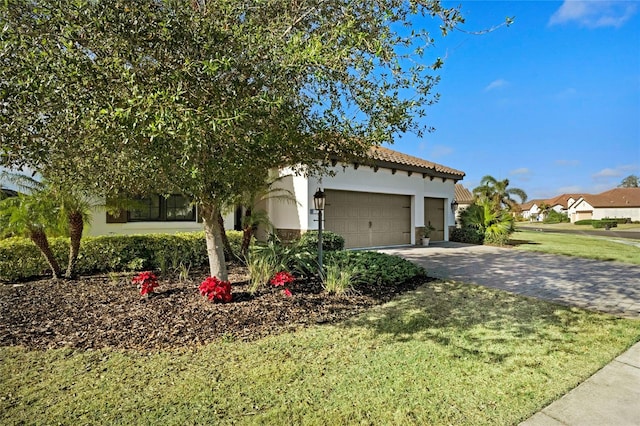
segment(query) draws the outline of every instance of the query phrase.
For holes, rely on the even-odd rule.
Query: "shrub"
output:
[[[558,212],[554,210],[549,210],[543,222],[543,223],[547,224],[551,224],[564,223],[570,222],[570,220],[567,214]]]
[[[227,303],[232,301],[231,284],[229,281],[222,281],[216,277],[208,277],[199,285],[199,291],[201,295],[215,302],[220,302]]]
[[[574,225],[592,225],[593,221],[594,220],[588,219],[584,220],[581,220],[574,222]]]
[[[324,290],[332,294],[343,294],[350,290],[359,278],[357,267],[353,265],[349,265],[342,262],[333,262],[326,265],[322,278]]]
[[[416,277],[425,276],[427,272],[421,267],[416,265],[409,261],[399,257],[377,252],[363,251],[335,251],[327,253],[326,260],[326,265],[336,264],[340,264],[358,273],[358,281],[374,284],[385,285],[393,285],[404,282]]]
[[[277,271],[294,271],[300,275],[311,275],[316,268],[314,256],[308,251],[296,245],[288,246],[284,244],[273,235],[266,244],[255,245],[251,250],[247,261],[250,277],[250,292],[254,293],[260,287],[266,285],[270,278],[275,275]]]
[[[195,233],[128,235],[117,235],[83,238],[76,268],[79,274],[89,274],[99,272],[138,270],[175,270],[186,267],[202,267],[208,265],[204,232]],[[15,281],[49,274],[46,262],[34,244],[26,238],[8,238],[0,241],[0,280]],[[68,239],[62,237],[50,238],[50,244],[55,257],[64,266],[68,260]],[[230,242],[237,239],[231,234]]]
[[[606,221],[612,221],[616,223],[617,224],[624,224],[631,223],[631,218],[604,218],[601,220]]]
[[[478,229],[471,227],[454,228],[450,234],[450,241],[454,242],[458,242],[470,244],[483,244],[484,240],[484,235]]]
[[[155,289],[159,284],[156,275],[149,271],[141,272],[132,279],[132,283],[137,285],[140,291],[140,294],[144,296],[149,294],[154,293]]]
[[[323,239],[322,248],[323,246],[323,251],[329,251],[344,250],[345,241],[343,237],[340,235],[330,231],[323,231],[322,235]],[[318,231],[307,231],[301,236],[296,245],[302,250],[314,253],[317,252],[318,246]]]
[[[600,220],[593,220],[592,223],[592,227],[597,229],[602,228],[606,228],[617,227],[617,223],[618,224],[616,220],[607,219],[604,219]]]

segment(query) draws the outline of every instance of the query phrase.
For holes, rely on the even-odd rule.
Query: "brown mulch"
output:
[[[162,350],[203,345],[221,338],[252,340],[314,324],[333,323],[357,314],[374,305],[386,302],[398,294],[418,287],[425,279],[417,280],[396,286],[362,285],[347,295],[331,295],[323,291],[320,282],[299,279],[287,286],[294,295],[286,297],[280,288],[269,286],[252,295],[248,291],[248,276],[246,268],[233,265],[229,267],[229,278],[232,283],[233,301],[226,304],[214,303],[201,296],[198,291],[199,284],[208,274],[204,271],[191,272],[189,278],[183,279],[176,275],[160,275],[157,291],[148,297],[141,296],[132,281],[133,273],[86,276],[73,281],[45,279],[20,283],[0,283],[0,346],[21,346],[31,349],[43,349],[69,347],[86,350],[104,348]]]

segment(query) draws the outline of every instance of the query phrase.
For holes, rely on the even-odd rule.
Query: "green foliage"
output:
[[[483,244],[484,240],[484,234],[474,227],[467,226],[458,228],[453,229],[450,233],[450,241],[471,244]]]
[[[598,229],[606,228],[617,227],[618,222],[614,219],[604,219],[600,220],[592,220],[592,227]]]
[[[49,266],[39,250],[30,239],[21,237],[14,237],[0,240],[0,280],[7,281],[16,281],[28,278],[46,275],[51,272]],[[58,238],[51,238],[49,243],[55,257],[60,264],[64,262],[69,249],[67,238],[56,237]]]
[[[517,188],[508,188],[509,184],[509,179],[498,180],[492,176],[487,175],[482,178],[479,186],[473,189],[473,193],[480,202],[487,200],[492,204],[494,210],[505,208],[510,209],[517,204],[513,197],[514,195],[518,197],[521,203],[527,202],[527,195],[524,190]]]
[[[83,238],[81,251],[76,266],[78,273],[85,274],[101,272],[152,269],[163,271],[179,271],[185,268],[201,267],[207,265],[206,245],[203,232],[192,233],[106,236]],[[13,281],[40,276],[47,273],[49,267],[33,243],[25,238],[11,238],[0,241],[0,280]],[[61,237],[51,238],[51,248],[57,260],[62,264],[66,261],[69,248],[68,239]],[[239,244],[237,235],[230,238]]]
[[[349,291],[360,279],[360,275],[357,266],[348,264],[346,261],[338,262],[334,261],[324,265],[324,269],[322,279],[324,288],[328,293],[341,295]]]
[[[399,257],[377,252],[365,251],[333,251],[326,254],[326,264],[329,265],[333,264],[344,265],[351,271],[357,272],[358,276],[358,282],[365,282],[370,284],[387,285],[393,285],[407,281],[416,277],[421,277],[426,275],[426,271],[421,267],[409,261]]]
[[[314,272],[315,259],[312,253],[296,245],[285,245],[278,239],[273,234],[266,244],[257,244],[251,249],[247,263],[250,275],[250,291],[255,292],[261,287],[267,285],[269,281],[277,272],[284,271],[294,272],[300,275],[307,275]]]
[[[503,245],[509,240],[509,236],[514,232],[514,219],[508,210],[498,206],[486,197],[477,201],[462,212],[460,216],[460,221],[462,224],[462,228],[471,228],[476,229],[479,234],[484,236],[483,242],[496,245]]]
[[[629,175],[623,179],[621,183],[618,187],[629,188],[635,188],[639,187],[640,179],[637,175]]]
[[[550,208],[547,212],[545,217],[543,223],[550,224],[562,223],[566,223],[570,222],[570,220],[567,214],[565,213],[558,212]]]
[[[436,97],[431,91],[439,78],[433,73],[443,62],[438,58],[430,67],[425,48],[435,40],[425,27],[404,31],[416,17],[436,17],[434,29],[444,35],[463,21],[458,8],[445,8],[438,2],[399,2],[395,0],[328,0],[311,4],[282,1],[245,2],[229,1],[200,1],[107,2],[87,0],[10,0],[0,3],[2,33],[0,79],[3,89],[3,112],[0,116],[0,165],[28,166],[58,180],[103,196],[165,192],[184,194],[200,205],[207,239],[211,273],[226,277],[217,216],[237,195],[262,183],[265,170],[294,165],[311,172],[323,170],[332,154],[345,157],[363,156],[371,146],[393,141],[395,134],[412,131],[420,135],[430,127],[419,118]]]
[[[329,251],[344,250],[345,241],[343,236],[330,231],[323,231],[322,235],[323,239],[322,246],[324,251]],[[318,250],[318,231],[308,231],[301,235],[301,236],[297,243],[298,247],[302,250],[305,250],[316,254]]]
[[[623,224],[632,223],[631,218],[610,218],[606,217],[601,220],[606,221],[614,222],[617,224]]]
[[[592,225],[593,221],[592,219],[584,219],[586,220],[581,220],[574,222],[574,225]]]

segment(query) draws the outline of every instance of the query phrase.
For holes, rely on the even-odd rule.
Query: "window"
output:
[[[135,205],[129,212],[129,221],[156,221],[161,220],[161,196],[155,195],[135,200]]]
[[[128,221],[196,221],[195,209],[190,200],[183,196],[179,195],[171,195],[166,198],[159,195],[154,195],[135,200],[136,205],[128,211]]]

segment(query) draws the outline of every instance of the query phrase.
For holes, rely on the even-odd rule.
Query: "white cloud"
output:
[[[429,154],[430,158],[434,158],[435,159],[447,156],[453,153],[455,151],[450,147],[442,145],[435,145],[431,150]]]
[[[485,93],[486,92],[502,87],[506,86],[510,83],[509,82],[503,79],[499,79],[492,81],[489,85],[484,88]]]
[[[518,175],[527,175],[531,174],[531,170],[527,168],[520,168],[509,171],[511,172],[508,173],[513,176]]]
[[[559,166],[577,166],[581,163],[580,162],[579,160],[570,160],[558,159],[560,160],[556,160],[554,163]]]
[[[620,170],[616,169],[609,168],[605,168],[594,174],[591,176],[595,179],[614,177],[618,177],[621,176],[622,172]]]
[[[610,27],[620,27],[630,19],[637,11],[637,4],[628,1],[590,0],[565,0],[561,6],[550,18],[548,24],[550,26],[572,22],[576,22],[581,26],[589,28]]]

